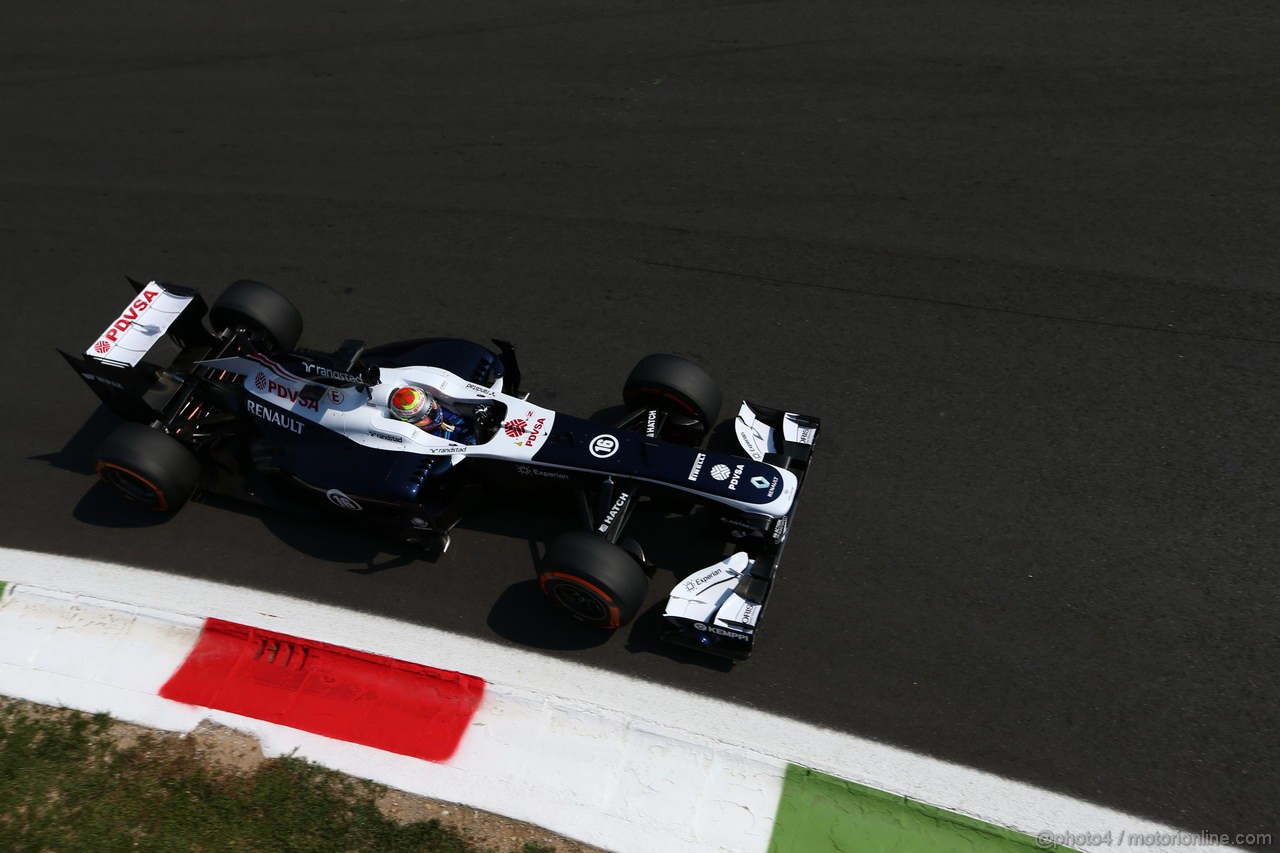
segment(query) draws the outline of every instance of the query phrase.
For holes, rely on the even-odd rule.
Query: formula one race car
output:
[[[176,512],[197,490],[387,521],[405,541],[446,543],[465,496],[493,485],[564,491],[581,516],[581,528],[552,540],[537,571],[541,588],[551,601],[579,620],[608,629],[628,624],[642,606],[653,567],[624,531],[637,507],[704,505],[724,537],[727,557],[677,582],[666,606],[660,636],[669,642],[737,660],[749,656],[772,587],[819,430],[818,418],[742,403],[734,425],[740,452],[718,452],[700,447],[720,414],[720,391],[701,367],[671,354],[642,358],[622,386],[627,414],[610,425],[565,415],[527,401],[512,344],[496,340],[494,349],[455,338],[425,338],[368,348],[351,339],[330,353],[297,348],[303,323],[296,308],[278,292],[256,281],[236,281],[210,306],[188,286],[130,281],[137,294],[82,356],[61,353],[109,408],[125,420],[99,448],[98,474],[128,499],[159,512]],[[390,394],[405,385],[426,389],[453,414],[460,430],[442,437],[390,413]]]

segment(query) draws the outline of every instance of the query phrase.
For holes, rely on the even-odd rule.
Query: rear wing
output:
[[[195,290],[153,281],[146,285],[128,279],[138,294],[85,352],[85,356],[110,363],[136,367],[158,341],[176,325],[175,334],[190,333],[190,323],[179,322],[198,302],[199,314],[195,319],[197,327],[206,310],[202,299]]]
[[[204,300],[195,289],[153,281],[146,285],[128,279],[136,294],[80,357],[58,350],[109,408],[129,420],[147,422],[160,418],[162,408],[182,383],[167,372],[188,348],[212,346],[216,341],[201,322],[208,309]]]

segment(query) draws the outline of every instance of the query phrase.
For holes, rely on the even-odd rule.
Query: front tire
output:
[[[643,606],[648,584],[646,573],[632,556],[622,549],[594,535],[583,532],[569,532],[552,541],[538,571],[539,583],[545,595],[558,607],[577,619],[599,628],[616,629],[629,623]]]
[[[107,439],[98,452],[95,467],[100,477],[129,501],[154,512],[175,513],[189,500],[200,482],[202,471],[200,463],[188,448],[167,434],[138,424],[127,423],[119,426]]]
[[[640,360],[633,369],[624,384],[623,394],[624,404],[633,409],[643,407],[663,411],[676,423],[688,423],[699,441],[715,424],[719,416],[722,396],[718,385],[699,365],[678,356],[665,354],[652,354]]]
[[[257,334],[263,338],[264,348],[268,350],[291,350],[298,344],[303,326],[301,314],[287,298],[270,286],[251,280],[239,280],[230,285],[215,301],[209,312],[210,322],[217,334],[227,329],[241,329],[252,335]]]

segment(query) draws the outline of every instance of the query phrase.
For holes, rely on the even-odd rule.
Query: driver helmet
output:
[[[443,418],[439,403],[424,389],[415,385],[407,385],[395,389],[391,394],[389,400],[389,408],[392,415],[397,418],[414,424],[424,429],[430,429],[439,425]]]

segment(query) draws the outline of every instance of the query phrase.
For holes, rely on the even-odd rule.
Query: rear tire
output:
[[[583,532],[571,532],[562,535],[552,542],[538,570],[539,584],[551,602],[575,618],[596,627],[615,629],[630,623],[643,605],[649,583],[645,572],[632,556],[620,548],[594,535]]]
[[[632,370],[624,385],[623,394],[624,403],[631,408],[644,407],[658,409],[674,419],[692,420],[694,431],[700,440],[715,424],[719,416],[722,396],[717,384],[699,365],[678,356],[666,354],[653,354],[641,359]]]
[[[202,471],[199,461],[187,447],[165,433],[135,423],[127,423],[119,426],[104,442],[97,455],[95,467],[100,477],[129,501],[152,511],[174,513],[189,500],[200,482]]]
[[[251,334],[257,333],[263,336],[264,348],[268,350],[291,350],[296,346],[301,336],[303,325],[301,314],[287,298],[270,286],[251,280],[239,280],[230,285],[218,298],[210,309],[209,318],[215,332],[220,333],[226,329],[242,329]]]

